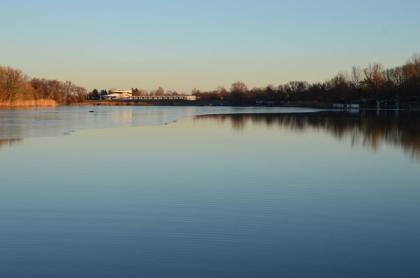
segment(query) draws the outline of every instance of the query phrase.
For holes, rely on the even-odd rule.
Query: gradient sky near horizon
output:
[[[294,80],[322,81],[339,72],[350,70],[353,65],[366,65],[372,62],[379,62],[386,66],[394,66],[404,63],[412,54],[420,52],[420,0],[393,1],[389,0],[326,0],[322,1],[304,0],[230,0],[195,1],[191,0],[118,1],[90,0],[55,1],[51,0],[0,0],[0,64],[21,69],[30,76],[72,81],[87,88],[137,88],[154,89],[160,86],[187,92],[193,88],[212,89],[221,86],[229,87],[232,82],[242,80],[251,87],[272,84],[276,85]]]

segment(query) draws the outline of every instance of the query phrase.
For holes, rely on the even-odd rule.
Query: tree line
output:
[[[256,105],[260,104],[277,105],[307,103],[358,103],[366,105],[375,105],[381,102],[389,105],[414,103],[419,106],[420,102],[420,54],[416,54],[402,66],[385,70],[381,64],[372,64],[365,68],[353,67],[351,73],[341,73],[324,82],[312,83],[304,81],[294,81],[278,86],[269,85],[264,88],[255,88],[249,89],[244,82],[236,82],[228,89],[220,87],[212,91],[202,91],[195,89],[190,93],[196,96],[201,104],[228,105]],[[0,66],[0,103],[10,103],[25,100],[52,100],[60,104],[67,104],[83,102],[88,99],[92,100],[99,99],[109,93],[105,90],[94,90],[88,94],[84,88],[75,85],[68,81],[64,82],[37,78],[31,78],[16,69]],[[142,89],[133,89],[133,96],[152,95],[178,95],[177,91],[166,91],[161,87],[156,90],[148,92]]]
[[[329,80],[324,82],[316,83],[311,84],[305,81],[295,81],[275,87],[271,85],[264,88],[256,88],[250,89],[242,82],[237,82],[233,84],[229,90],[225,88],[221,87],[213,91],[209,91],[203,92],[195,89],[193,92],[202,102],[207,103],[233,105],[276,104],[282,104],[304,102],[317,102],[326,104],[331,103],[357,103],[367,105],[376,105],[378,102],[386,104],[400,104],[415,103],[419,104],[420,100],[420,54],[416,54],[402,66],[385,70],[381,64],[372,64],[365,68],[357,67],[353,67],[351,73],[342,73],[338,74]]]
[[[87,99],[87,93],[85,88],[73,84],[69,81],[63,82],[55,80],[51,80],[36,78],[32,78],[22,73],[22,71],[9,67],[4,67],[0,66],[0,102],[5,103],[11,103],[30,100],[50,100],[54,101],[58,104],[69,104],[82,102]]]

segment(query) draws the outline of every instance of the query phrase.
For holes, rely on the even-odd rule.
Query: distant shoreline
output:
[[[195,107],[281,107],[288,108],[292,107],[305,108],[324,109],[341,110],[347,111],[353,109],[338,109],[334,108],[334,104],[325,102],[297,101],[284,103],[264,104],[246,104],[238,105],[238,104],[214,102],[192,101],[186,101],[172,102],[164,101],[150,102],[128,101],[122,101],[112,100],[106,101],[100,100],[102,101],[86,101],[82,103],[75,103],[69,105],[94,106],[164,106],[171,107],[169,106],[180,107],[186,106]],[[420,111],[420,106],[407,104],[403,102],[397,110],[394,106],[383,106],[378,109],[377,106],[368,105],[362,106],[358,109],[354,110],[387,110],[391,111],[404,110]]]
[[[280,104],[262,105],[251,105],[253,104],[236,105],[216,103],[194,102],[147,102],[125,101],[87,101],[78,103],[60,104],[52,100],[45,99],[47,100],[31,100],[11,102],[0,102],[0,110],[5,109],[22,109],[45,108],[73,106],[132,106],[145,107],[149,106],[182,107],[253,107],[258,108],[264,107],[293,108],[291,107],[300,108],[324,109],[340,111],[351,111],[355,112],[360,111],[420,111],[420,107],[416,106],[402,105],[398,110],[394,107],[383,107],[379,108],[372,106],[361,106],[360,109],[335,109],[332,104],[328,103],[312,102],[292,102]]]

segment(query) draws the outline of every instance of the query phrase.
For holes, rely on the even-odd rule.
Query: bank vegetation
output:
[[[41,106],[46,106],[65,105],[84,102],[87,97],[86,89],[75,85],[68,81],[64,82],[56,80],[52,80],[36,78],[32,78],[23,73],[19,70],[9,67],[4,67],[0,66],[0,107],[18,107]]]
[[[375,106],[379,105],[392,107],[413,105],[418,107],[420,103],[420,54],[412,56],[404,65],[394,68],[386,69],[380,64],[371,64],[364,68],[354,66],[350,73],[340,73],[325,82],[311,83],[304,81],[295,81],[277,86],[270,85],[263,88],[255,88],[249,89],[245,83],[241,82],[236,82],[228,89],[221,87],[213,91],[206,91],[194,90],[193,94],[199,98],[202,103],[233,105],[253,105],[257,104],[266,105],[278,105],[306,103],[317,104],[350,103],[357,103],[363,106]]]

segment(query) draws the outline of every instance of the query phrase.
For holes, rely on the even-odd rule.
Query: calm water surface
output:
[[[0,277],[288,277],[420,277],[420,117],[412,114],[348,114],[324,112],[301,114],[312,110],[292,109],[133,107],[75,107],[43,110],[2,110],[0,116]]]

